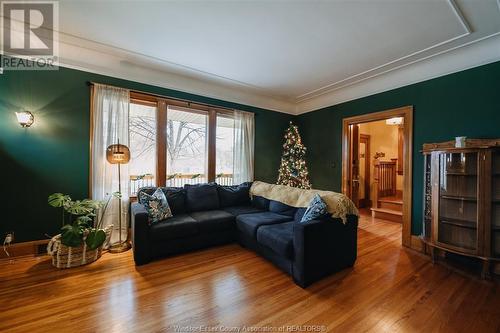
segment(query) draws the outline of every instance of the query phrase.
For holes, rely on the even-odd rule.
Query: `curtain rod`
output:
[[[236,109],[228,108],[206,103],[193,101],[184,99],[166,96],[138,90],[132,89],[127,89],[133,92],[139,93],[152,96],[166,99],[170,99],[182,102],[197,104],[202,105],[209,107],[228,110],[229,111],[236,111]],[[91,81],[86,82],[88,86],[92,86],[96,84],[104,85],[112,87],[117,87],[115,86],[109,85]],[[252,112],[237,110],[238,112],[242,112],[254,114],[255,117],[257,115],[256,114]],[[119,87],[117,88],[121,88],[123,87]],[[128,88],[123,88],[126,89]]]

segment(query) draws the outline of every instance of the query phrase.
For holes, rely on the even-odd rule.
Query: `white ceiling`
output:
[[[401,0],[305,1],[60,1],[61,63],[72,66],[187,91],[292,113],[298,113],[401,85],[406,82],[390,82],[383,77],[397,70],[407,70],[416,64],[422,67],[425,61],[480,40],[498,37],[500,29],[500,6],[498,0]],[[356,93],[346,91],[376,79],[385,83]],[[418,73],[407,78],[408,83],[444,74],[433,70],[420,78]],[[494,43],[497,49],[487,55],[486,62],[500,59],[500,43]],[[456,71],[472,65],[463,61],[448,71]],[[484,63],[484,57],[473,61]]]

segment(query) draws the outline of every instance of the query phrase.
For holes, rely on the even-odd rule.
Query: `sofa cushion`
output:
[[[257,213],[262,212],[262,210],[250,205],[242,205],[244,206],[239,206],[229,207],[223,208],[223,210],[235,216],[240,216],[238,215]]]
[[[235,224],[235,217],[231,214],[225,211],[221,210],[210,210],[206,211],[193,212],[189,215],[198,222],[198,227],[201,232],[213,232],[225,230],[229,229],[234,228]]]
[[[149,221],[152,225],[153,224],[172,217],[172,213],[165,195],[163,191],[158,187],[152,195],[145,192],[140,192],[139,197],[139,202],[144,205],[148,213]]]
[[[202,211],[219,209],[219,199],[218,195],[217,186],[214,182],[209,184],[202,184],[192,185],[188,184],[184,185],[186,192],[186,205],[189,212]]]
[[[295,212],[294,219],[296,222],[300,222],[307,209],[308,208],[301,207],[303,208],[297,208],[297,211]]]
[[[327,207],[325,203],[318,194],[316,194],[311,201],[304,214],[301,220],[300,219],[300,223],[304,223],[312,220],[320,218],[326,215],[327,213]]]
[[[194,219],[190,216],[186,214],[179,214],[170,218],[151,225],[150,230],[150,238],[153,240],[166,240],[180,238],[189,236],[197,234],[199,231],[198,227],[199,223]]]
[[[265,246],[269,248],[279,255],[291,259],[293,258],[293,227],[294,221],[290,222],[282,223],[270,225],[265,225],[258,228],[257,233],[257,240],[260,244]]]
[[[184,188],[180,187],[161,187],[161,188],[165,195],[168,202],[173,215],[186,213],[185,196],[185,192]],[[146,193],[151,195],[155,192],[158,187],[143,187],[138,191],[137,196],[140,203],[141,193]]]
[[[252,201],[252,205],[257,208],[265,211],[269,210],[269,208],[270,200],[267,199],[261,196],[253,196]]]
[[[261,212],[257,213],[240,215],[236,218],[236,225],[239,231],[246,234],[247,236],[255,238],[257,230],[260,226],[273,224],[291,221],[293,219],[289,216],[283,215],[271,212]]]
[[[148,194],[151,195],[155,192],[158,187],[141,187],[137,192],[137,196],[138,202],[142,204],[141,199],[141,193],[143,193],[143,192]]]
[[[250,197],[249,192],[251,184],[250,182],[246,182],[239,185],[231,186],[226,186],[218,185],[217,188],[219,196],[220,207],[229,207],[234,206],[245,205],[250,204]]]
[[[185,202],[186,198],[186,193],[184,189],[179,187],[163,187],[162,189],[164,192],[168,202],[169,202],[171,210],[173,215],[179,214],[183,214],[187,211]]]
[[[270,200],[269,207],[269,211],[277,213],[282,215],[286,215],[292,217],[293,217],[297,209],[297,208],[287,205],[278,201],[272,200]]]

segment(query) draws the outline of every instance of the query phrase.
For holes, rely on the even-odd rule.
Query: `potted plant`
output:
[[[61,233],[53,237],[49,243],[48,248],[48,252],[52,257],[52,262],[55,267],[64,268],[74,267],[90,263],[98,259],[101,255],[104,244],[110,237],[112,226],[103,228],[103,220],[111,198],[119,195],[117,192],[110,195],[106,202],[88,199],[78,200],[72,200],[70,196],[60,193],[54,193],[48,197],[48,205],[61,209],[62,222]]]

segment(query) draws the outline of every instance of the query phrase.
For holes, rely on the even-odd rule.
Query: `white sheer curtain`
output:
[[[92,148],[92,199],[105,201],[111,193],[118,191],[118,169],[117,165],[108,163],[106,159],[106,150],[109,145],[119,143],[129,146],[129,111],[130,95],[129,90],[120,88],[97,84],[94,84],[92,94],[92,123],[93,127]],[[122,230],[118,230],[118,198],[112,199],[108,207],[104,221],[104,226],[113,224],[114,225],[111,243],[117,242],[118,236],[118,231],[122,233],[122,240],[125,240],[127,236],[129,191],[129,173],[127,164],[122,164],[121,169],[122,217]]]
[[[254,177],[254,114],[249,112],[235,111],[234,114],[234,147],[233,180],[234,184],[238,184],[249,181],[253,181]]]

